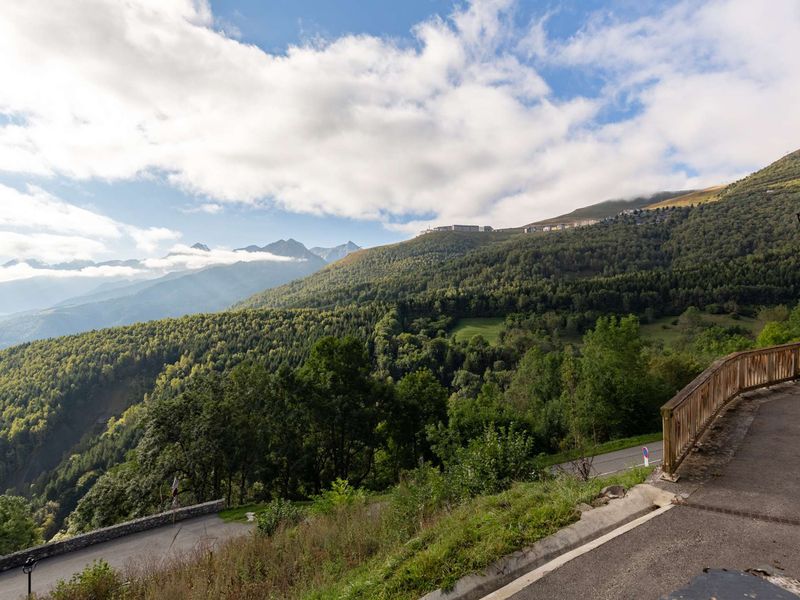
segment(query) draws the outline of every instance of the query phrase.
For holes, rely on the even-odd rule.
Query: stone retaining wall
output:
[[[75,551],[93,545],[109,541],[135,533],[156,528],[195,517],[216,513],[224,509],[225,505],[223,499],[193,506],[172,510],[158,514],[141,518],[76,536],[63,540],[38,546],[0,557],[0,572],[15,568],[21,567],[29,557],[39,560]]]

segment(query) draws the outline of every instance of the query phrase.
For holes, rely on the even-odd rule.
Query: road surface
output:
[[[700,452],[688,471],[683,467],[682,479],[691,481],[696,474],[706,471],[692,491],[685,505],[678,506],[641,526],[569,562],[513,596],[512,600],[593,598],[599,600],[654,599],[686,585],[706,568],[722,568],[743,570],[765,566],[779,574],[800,579],[800,470],[800,383],[761,393],[760,397],[742,401],[722,418],[730,423],[720,428],[743,429],[741,441],[727,450],[721,443],[716,449]],[[713,464],[714,454],[730,452],[729,462]],[[753,420],[744,427],[738,426],[749,414]]]
[[[199,548],[208,548],[230,538],[248,534],[252,528],[248,525],[237,523],[226,523],[216,515],[212,515],[186,520],[173,525],[134,534],[67,554],[46,559],[39,563],[33,573],[33,592],[46,594],[60,579],[69,579],[72,575],[81,571],[95,560],[102,559],[114,567],[119,568],[139,562],[163,562],[182,553]],[[27,578],[20,568],[0,573],[0,600],[18,600],[25,597],[27,590]]]
[[[636,466],[643,466],[642,446],[637,446],[630,448],[616,451],[594,457],[592,464],[592,475],[597,476],[605,475]],[[660,465],[663,453],[663,441],[656,441],[646,445],[649,451],[649,457],[650,465]],[[556,467],[568,470],[572,468],[571,463],[565,463]]]

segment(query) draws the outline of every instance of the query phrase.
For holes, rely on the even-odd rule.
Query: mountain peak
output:
[[[236,251],[253,252],[267,252],[275,255],[280,256],[309,260],[319,260],[318,255],[309,251],[304,244],[292,238],[286,240],[281,239],[261,247],[255,245],[251,245],[236,249]]]
[[[190,247],[193,249],[198,250],[205,252],[210,252],[210,248],[205,244],[199,242],[194,244]]]
[[[310,251],[324,260],[329,263],[339,260],[351,253],[362,249],[352,241],[347,241],[349,242],[331,248],[319,247],[310,248]]]

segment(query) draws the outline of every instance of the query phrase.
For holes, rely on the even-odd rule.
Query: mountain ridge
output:
[[[678,207],[629,215],[617,214],[591,226],[563,231],[555,235],[548,233],[522,233],[518,230],[473,233],[452,231],[428,233],[401,243],[363,250],[308,277],[264,292],[237,304],[237,308],[269,307],[274,308],[304,307],[327,308],[372,300],[402,301],[423,295],[431,298],[497,294],[498,281],[507,286],[558,284],[552,279],[556,266],[567,279],[586,280],[594,276],[621,276],[634,268],[609,259],[605,264],[599,259],[613,250],[619,254],[628,254],[626,245],[641,240],[642,259],[633,262],[638,268],[668,269],[714,258],[733,260],[755,251],[772,252],[794,234],[786,229],[794,224],[774,223],[775,205],[787,202],[785,195],[800,189],[800,151],[796,151],[718,192],[720,201],[693,207]],[[718,213],[718,223],[736,213],[738,221],[731,223],[737,237],[712,235],[705,216]],[[653,239],[643,238],[639,227],[645,225],[653,230]],[[515,271],[522,264],[527,265],[528,278]],[[546,267],[541,261],[548,256],[553,256],[553,267]],[[585,244],[581,255],[571,255],[580,244]],[[762,197],[774,200],[769,206],[763,206]],[[704,246],[713,250],[710,255],[700,250]],[[682,244],[671,242],[670,238],[683,240]],[[509,263],[506,256],[513,256],[515,263]],[[598,258],[593,258],[586,253],[595,253]],[[672,192],[674,198],[683,193]]]
[[[312,273],[326,265],[325,261],[309,251],[298,241],[290,239],[277,241],[262,247],[250,246],[249,252],[266,252],[272,255],[294,259],[290,261],[244,261],[231,264],[215,264],[196,270],[183,269],[166,274],[160,277],[130,282],[119,281],[87,294],[67,298],[41,309],[6,315],[0,320],[0,348],[40,339],[74,334],[93,329],[126,325],[138,322],[223,310],[252,294]],[[201,252],[212,252],[205,244],[197,243],[191,248]]]
[[[345,243],[334,247],[314,247],[310,248],[310,251],[320,257],[328,263],[335,262],[344,258],[348,255],[362,249],[357,245],[349,240]]]
[[[645,195],[627,199],[616,199],[608,200],[578,208],[568,213],[554,217],[532,222],[523,227],[529,227],[559,224],[573,225],[585,221],[599,220],[616,216],[623,211],[647,208],[655,204],[686,195],[696,190],[684,190],[680,191],[667,191],[659,192],[649,195]]]

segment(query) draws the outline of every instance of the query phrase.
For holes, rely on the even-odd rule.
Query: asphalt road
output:
[[[708,478],[691,493],[685,506],[679,506],[635,529],[569,562],[513,596],[513,600],[593,598],[599,600],[654,599],[686,585],[706,568],[723,568],[741,570],[765,566],[789,577],[800,579],[800,473],[800,384],[772,391],[756,408],[753,420],[730,462],[719,468],[712,468]],[[748,409],[742,405],[725,417],[735,423]],[[702,469],[702,463],[692,469]]]
[[[633,467],[643,465],[642,446],[635,447],[612,452],[594,457],[592,464],[592,474],[596,476],[609,474]],[[663,450],[663,445],[662,441],[658,441],[647,444],[649,452],[650,465],[657,465],[661,462]],[[568,470],[572,468],[571,463],[565,463],[557,467]]]
[[[153,564],[162,563],[183,553],[197,549],[211,548],[222,541],[248,533],[252,527],[244,524],[223,522],[216,514],[183,521],[174,525],[130,535],[120,539],[88,547],[82,550],[40,561],[33,573],[33,592],[46,593],[60,580],[69,578],[97,559],[103,559],[115,568],[122,568],[130,564],[142,563]],[[0,573],[0,600],[18,600],[25,597],[27,590],[27,578],[20,569]]]

